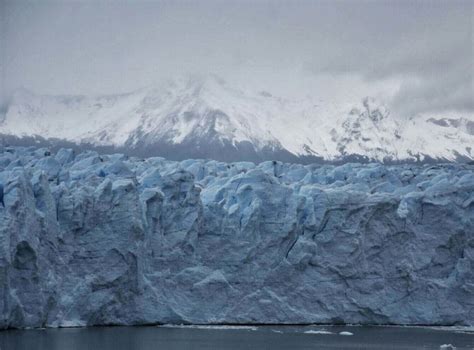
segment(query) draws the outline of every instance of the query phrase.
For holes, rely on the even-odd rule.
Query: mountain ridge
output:
[[[280,97],[266,91],[240,90],[217,77],[181,79],[123,94],[90,97],[81,95],[38,95],[23,89],[14,95],[0,124],[0,132],[4,137],[54,139],[95,147],[110,147],[148,156],[165,156],[171,158],[209,158],[226,161],[247,160],[255,161],[273,159],[296,162],[306,159],[335,162],[348,158],[364,158],[377,161],[414,161],[428,159],[454,161],[461,159],[474,159],[474,120],[471,116],[437,115],[418,116],[401,120],[393,116],[385,105],[367,96],[361,101],[338,104],[309,97],[297,100]]]

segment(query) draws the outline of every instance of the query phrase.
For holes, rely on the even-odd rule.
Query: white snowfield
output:
[[[474,115],[419,115],[403,118],[391,115],[387,107],[371,98],[343,103],[332,101],[322,101],[316,96],[294,100],[272,95],[266,91],[255,92],[250,89],[236,89],[215,76],[204,79],[181,79],[126,94],[94,97],[76,96],[55,96],[37,95],[24,89],[16,92],[5,115],[0,118],[0,134],[19,136],[37,136],[63,139],[77,143],[89,143],[99,146],[109,145],[132,148],[166,144],[171,147],[184,144],[202,148],[212,140],[214,146],[226,143],[232,147],[236,147],[243,142],[250,145],[257,154],[263,150],[284,151],[297,157],[306,156],[320,157],[326,160],[336,160],[347,155],[360,155],[375,160],[409,160],[431,158],[449,160],[455,160],[460,157],[474,159]],[[197,156],[192,154],[188,158]]]

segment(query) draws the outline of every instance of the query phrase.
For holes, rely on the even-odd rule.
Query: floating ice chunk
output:
[[[334,334],[334,333],[329,331],[323,330],[310,330],[303,332],[306,334],[312,334],[327,335]]]
[[[454,350],[457,348],[451,344],[444,344],[440,346],[440,350]]]
[[[339,335],[347,336],[351,336],[354,334],[352,333],[347,331],[346,331],[339,332]]]
[[[197,329],[218,330],[245,330],[254,331],[258,330],[258,327],[254,326],[228,325],[180,325],[166,324],[159,327],[170,328],[182,328]]]

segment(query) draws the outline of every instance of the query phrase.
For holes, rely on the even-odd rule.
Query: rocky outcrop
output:
[[[137,159],[118,154],[102,155],[92,152],[77,154],[65,148],[54,154],[45,149],[23,148],[4,148],[0,155],[0,327],[47,327],[115,324],[124,325],[159,323],[341,323],[474,325],[474,165],[455,165],[385,166],[378,164],[327,166],[284,164],[279,162],[249,163],[225,163],[201,160],[174,162],[159,158]]]

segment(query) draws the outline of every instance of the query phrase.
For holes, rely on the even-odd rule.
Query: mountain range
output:
[[[271,159],[306,163],[320,161],[370,160],[388,162],[421,161],[452,161],[474,159],[474,116],[438,115],[420,115],[404,118],[393,116],[384,104],[370,97],[355,101],[337,103],[307,96],[300,99],[285,98],[265,91],[238,88],[215,76],[203,78],[178,79],[125,94],[96,96],[40,95],[21,88],[14,94],[4,114],[0,116],[0,132],[4,143],[16,142],[56,143],[109,149],[142,156],[164,156],[171,159],[207,158],[225,161],[259,161]]]

